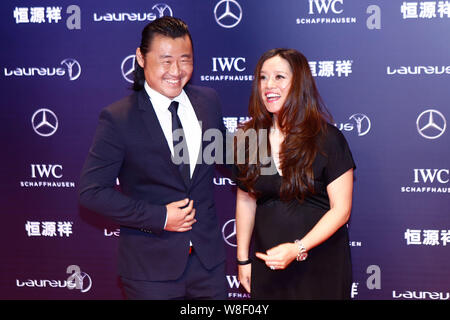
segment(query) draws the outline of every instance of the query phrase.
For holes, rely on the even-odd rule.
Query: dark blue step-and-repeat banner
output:
[[[450,299],[450,130],[447,123],[450,118],[450,1],[348,0],[177,0],[89,1],[51,0],[27,1],[2,1],[0,17],[1,31],[0,71],[1,93],[1,127],[0,206],[1,210],[0,299],[123,299],[116,271],[119,228],[99,215],[80,208],[77,201],[79,175],[93,137],[100,109],[130,93],[135,54],[143,26],[161,16],[168,15],[182,18],[189,25],[194,41],[195,65],[192,83],[216,88],[221,98],[224,124],[233,133],[239,123],[248,119],[247,108],[254,67],[263,52],[276,47],[291,47],[299,50],[307,57],[321,93],[338,127],[347,138],[357,165],[352,217],[348,225],[353,264],[352,299]],[[236,245],[234,212],[236,187],[226,172],[218,170],[214,179],[219,219],[228,258],[226,277],[230,299],[248,299],[249,295],[240,287],[235,263]]]

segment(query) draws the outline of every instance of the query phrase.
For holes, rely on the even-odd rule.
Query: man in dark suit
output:
[[[225,132],[218,97],[213,89],[195,86],[187,84],[193,72],[193,54],[191,37],[185,23],[178,19],[170,17],[163,17],[148,24],[143,30],[141,44],[136,53],[134,93],[102,110],[94,140],[82,172],[80,184],[80,202],[82,206],[105,215],[121,226],[119,242],[119,272],[126,295],[131,299],[226,299],[225,262],[225,252],[215,210],[213,189],[214,166],[201,161],[202,149],[202,132],[214,128]],[[117,176],[120,182],[121,192],[115,188]],[[177,155],[186,161],[180,164],[176,161]]]

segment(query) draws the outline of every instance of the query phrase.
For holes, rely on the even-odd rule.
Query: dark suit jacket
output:
[[[176,165],[172,163],[170,150],[152,105],[144,89],[108,106],[102,110],[93,143],[81,174],[80,189],[80,204],[88,209],[101,213],[121,225],[119,243],[119,275],[130,279],[154,281],[164,281],[177,279],[183,272],[187,263],[189,246],[191,240],[200,260],[207,269],[211,269],[225,260],[224,246],[216,215],[213,183],[214,165],[197,164],[189,186],[185,185]],[[198,118],[202,123],[202,132],[210,128],[217,128],[225,133],[220,105],[216,92],[209,88],[187,85],[184,89],[188,96]],[[163,231],[166,214],[166,204],[186,198],[194,200],[197,221],[190,231],[182,233]],[[120,182],[121,192],[116,189],[116,176]],[[204,148],[209,142],[202,142]]]

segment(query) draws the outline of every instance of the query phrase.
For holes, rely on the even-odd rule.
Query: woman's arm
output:
[[[237,248],[237,260],[244,261],[249,259],[249,254],[250,244],[254,226],[256,207],[256,199],[238,187],[236,205],[236,226]],[[244,265],[239,265],[239,280],[246,290],[250,292],[251,263]]]
[[[341,227],[349,220],[352,206],[353,180],[353,169],[350,169],[332,182],[326,187],[330,202],[330,209],[304,237],[300,240],[307,252],[325,241],[329,238]],[[256,253],[257,257],[263,259],[268,267],[274,267],[277,269],[284,269],[296,258],[299,250],[298,245],[294,243],[284,243],[268,250],[266,254],[260,253]]]
[[[317,246],[329,238],[341,227],[349,220],[352,206],[353,182],[353,169],[350,169],[332,182],[327,187],[327,191],[330,202],[330,209],[318,222],[313,228],[301,241],[307,250],[309,250]]]

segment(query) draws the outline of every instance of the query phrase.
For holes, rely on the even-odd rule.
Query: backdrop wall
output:
[[[0,53],[1,121],[0,211],[2,223],[0,265],[0,299],[123,299],[116,272],[116,256],[119,233],[118,226],[96,214],[78,207],[77,192],[79,175],[93,137],[99,113],[102,108],[130,93],[135,48],[139,45],[141,31],[147,23],[163,15],[181,17],[189,26],[194,40],[195,70],[191,83],[214,87],[221,97],[225,124],[232,133],[238,123],[247,119],[247,107],[254,67],[262,52],[275,47],[290,47],[300,50],[307,57],[321,93],[338,126],[347,138],[357,165],[353,209],[349,228],[351,240],[354,282],[351,294],[353,299],[450,299],[450,132],[446,121],[450,119],[450,1],[348,0],[243,0],[87,1],[52,0],[40,1],[16,1],[2,2],[0,17],[2,49]],[[227,272],[230,299],[245,299],[249,297],[239,285],[237,278],[234,216],[236,188],[224,172],[217,171],[215,182],[218,213],[228,257]]]

